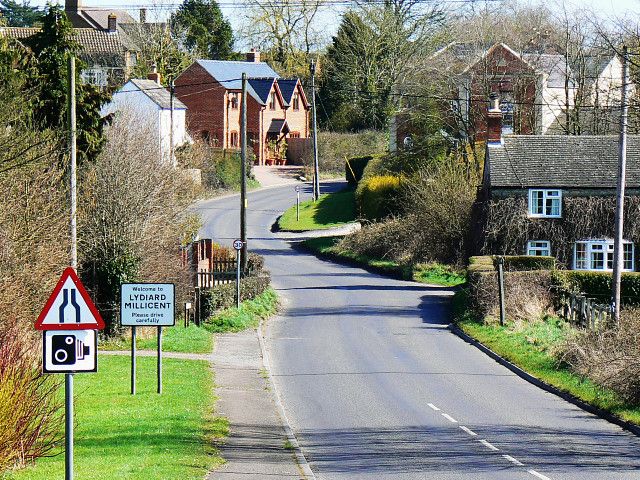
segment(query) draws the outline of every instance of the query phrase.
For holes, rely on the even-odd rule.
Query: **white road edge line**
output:
[[[551,480],[550,478],[542,474],[541,474],[534,470],[528,470],[528,473],[542,480]]]
[[[477,436],[477,433],[474,432],[465,426],[460,426],[461,429],[467,433],[472,436]]]
[[[524,466],[524,464],[513,457],[509,455],[504,454],[503,457],[510,462],[518,466]]]
[[[445,413],[442,413],[441,415],[448,420],[453,423],[458,423],[456,419],[455,419],[449,415]]]
[[[440,409],[433,404],[432,403],[428,403],[428,406],[435,411],[440,411]]]
[[[491,450],[494,451],[499,451],[499,449],[484,439],[483,439],[479,441],[481,443]]]

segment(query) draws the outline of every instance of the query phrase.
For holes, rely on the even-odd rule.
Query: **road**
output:
[[[293,248],[295,238],[269,232],[274,220],[296,200],[292,185],[255,191],[249,194],[248,229],[249,249],[264,256],[275,287],[283,300],[282,314],[269,322],[266,341],[270,354],[273,378],[289,420],[315,475],[320,479],[532,479],[640,479],[640,439],[524,381],[447,330],[449,290],[376,276],[360,269],[327,262]],[[228,246],[238,235],[238,196],[200,202],[198,209],[205,219],[201,234]],[[323,185],[323,191],[338,188],[337,184]]]

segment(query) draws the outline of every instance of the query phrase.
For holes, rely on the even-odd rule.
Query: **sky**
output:
[[[181,0],[82,0],[83,6],[88,7],[112,8],[127,9],[137,20],[140,7],[147,7],[148,11],[147,15],[148,21],[163,20],[168,16],[168,12],[181,4]],[[565,0],[568,5],[572,5],[579,9],[584,8],[589,8],[596,12],[602,19],[624,17],[631,18],[635,17],[640,23],[640,0]],[[233,28],[236,32],[240,27],[240,19],[244,5],[244,1],[226,0],[217,0],[224,14],[231,22]],[[337,30],[340,20],[340,14],[336,15],[336,11],[326,10],[322,15],[323,28],[329,39]],[[515,0],[521,3],[537,3],[548,6],[553,10],[557,4],[557,0]],[[30,5],[35,6],[45,6],[48,0],[31,0]],[[444,0],[449,1],[454,5],[465,0]],[[64,4],[64,0],[53,0],[53,3]],[[483,0],[474,0],[481,4]]]

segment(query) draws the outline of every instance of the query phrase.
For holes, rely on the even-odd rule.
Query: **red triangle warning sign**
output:
[[[35,330],[82,330],[93,329],[100,330],[106,327],[101,316],[73,268],[66,268],[39,316],[35,324]]]

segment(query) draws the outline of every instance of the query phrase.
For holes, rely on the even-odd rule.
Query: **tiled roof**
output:
[[[575,82],[572,76],[571,69],[566,63],[565,56],[558,54],[550,54],[526,53],[521,57],[538,70],[548,75],[547,85],[552,88],[565,88],[565,81],[568,71],[571,86],[575,86]]]
[[[278,84],[286,105],[288,106],[291,102],[293,94],[295,90],[299,80],[297,79],[279,79]]]
[[[253,89],[254,99],[257,95],[256,101],[257,99],[263,106],[267,103],[269,98],[269,94],[273,85],[275,78],[251,78],[247,80],[250,94]]]
[[[566,188],[615,188],[618,164],[618,136],[562,136],[514,135],[504,137],[502,145],[488,146],[485,164],[485,176],[485,180],[491,188],[510,187],[524,188],[535,187]],[[628,136],[626,186],[640,189],[640,136]]]
[[[170,92],[165,88],[157,84],[155,81],[146,79],[130,79],[129,83],[133,84],[136,88],[144,93],[158,106],[163,109],[170,109],[171,107]],[[177,110],[188,109],[178,98],[174,96],[174,109]],[[115,95],[122,94],[126,94],[129,89],[126,84],[122,89],[118,91]]]

